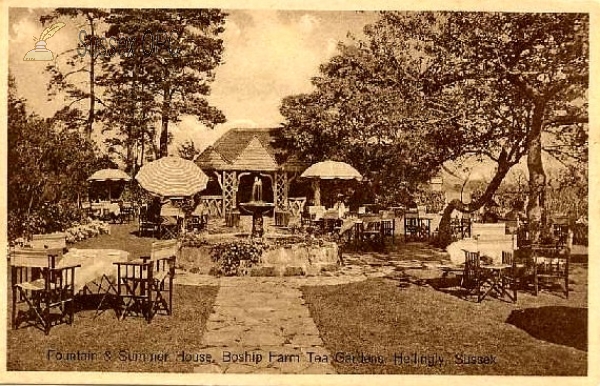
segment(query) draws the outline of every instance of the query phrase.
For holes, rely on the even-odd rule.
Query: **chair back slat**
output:
[[[465,250],[464,280],[467,285],[469,286],[473,284],[478,285],[479,278],[480,274],[480,252],[473,252]]]

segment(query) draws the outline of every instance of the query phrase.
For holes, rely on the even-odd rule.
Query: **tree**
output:
[[[188,139],[180,144],[178,148],[178,153],[180,157],[189,160],[195,160],[195,159],[200,153],[200,151],[196,148],[195,144],[192,140]]]
[[[57,8],[53,13],[41,17],[40,21],[45,24],[64,16],[77,20],[85,19],[86,29],[82,29],[79,35],[79,43],[77,48],[70,49],[56,56],[55,60],[46,67],[46,71],[52,75],[48,87],[49,97],[54,95],[58,92],[64,92],[71,102],[61,110],[57,112],[55,118],[64,122],[70,129],[78,129],[83,126],[86,137],[91,140],[94,129],[94,124],[97,120],[98,103],[102,103],[96,89],[98,65],[98,47],[93,43],[98,35],[98,24],[109,14],[106,10],[95,8]],[[75,104],[88,100],[88,106],[85,112]],[[80,82],[77,78],[81,73],[88,76],[87,82]],[[67,69],[59,67],[61,63],[66,64]]]
[[[579,14],[527,14],[423,12],[419,13],[383,12],[378,22],[365,28],[366,40],[353,42],[350,48],[341,46],[341,54],[320,70],[327,76],[314,80],[317,91],[310,95],[284,100],[282,111],[287,120],[284,135],[290,147],[321,155],[325,148],[342,149],[346,156],[363,145],[368,153],[365,158],[353,157],[360,164],[379,157],[376,150],[394,143],[403,150],[401,159],[394,156],[400,149],[385,154],[383,159],[401,171],[386,173],[385,183],[400,184],[404,170],[415,170],[417,178],[404,180],[412,184],[440,167],[448,160],[460,161],[470,157],[496,162],[496,171],[479,198],[468,203],[455,199],[445,209],[440,226],[441,244],[449,243],[451,214],[455,210],[470,212],[478,209],[491,199],[509,170],[527,154],[530,178],[528,214],[533,223],[539,222],[540,193],[545,181],[541,158],[542,132],[551,133],[551,127],[560,127],[556,132],[572,132],[575,143],[566,136],[559,137],[566,148],[578,147],[584,154],[587,141],[587,123],[586,99],[588,64],[588,16]],[[338,68],[334,76],[327,69]],[[372,142],[379,146],[370,149]]]
[[[544,199],[543,194],[546,178],[542,161],[543,133],[553,137],[560,145],[550,150],[557,155],[565,155],[577,148],[576,154],[585,154],[587,150],[587,96],[589,65],[589,16],[584,14],[564,14],[454,13],[428,14],[416,20],[413,16],[400,13],[386,13],[378,27],[385,31],[402,31],[401,36],[409,41],[414,39],[428,46],[430,62],[421,77],[426,98],[435,100],[450,91],[473,88],[492,91],[492,100],[484,116],[501,129],[517,125],[521,127],[520,131],[510,133],[502,147],[504,154],[511,154],[512,145],[518,145],[526,150],[529,175],[529,197],[527,210],[530,223],[539,226],[533,228],[532,239],[535,243],[538,239]],[[499,164],[496,173],[478,205],[490,198],[512,162],[503,161],[500,157],[490,157]],[[473,209],[473,205],[465,206],[455,201],[447,209]],[[482,142],[482,154],[486,153],[486,144]],[[518,117],[513,113],[518,109],[522,110]],[[435,28],[425,21],[434,21]],[[515,155],[519,155],[523,152],[519,149]]]
[[[27,115],[25,107],[26,101],[18,97],[13,78],[9,78],[8,109],[8,181],[8,195],[9,233],[12,238],[32,229],[38,232],[57,230],[50,226],[61,225],[64,218],[58,217],[72,218],[72,213],[51,210],[62,208],[61,202],[66,202],[73,208],[87,188],[86,179],[95,171],[110,164],[105,157],[97,157],[93,144],[78,132],[66,129],[59,129],[53,119],[43,119],[35,115]]]
[[[226,120],[221,112],[208,104],[205,98],[210,92],[210,84],[214,79],[214,70],[221,62],[223,43],[218,37],[224,30],[225,13],[216,9],[123,9],[114,11],[108,21],[111,25],[107,37],[115,39],[118,43],[118,64],[115,68],[118,72],[111,80],[113,84],[112,94],[124,98],[130,98],[137,82],[143,84],[144,92],[136,91],[135,103],[145,104],[148,114],[144,115],[144,119],[153,119],[149,115],[155,114],[160,121],[159,153],[161,157],[167,155],[167,147],[169,140],[169,123],[178,122],[181,114],[194,115],[204,124],[211,127],[218,123],[222,123]],[[121,50],[121,42],[124,42],[133,49]],[[148,94],[153,96],[151,100],[147,99]]]
[[[417,189],[419,184],[426,182],[436,173],[439,165],[459,149],[452,149],[452,145],[459,146],[459,141],[448,139],[448,148],[438,148],[437,143],[440,137],[445,137],[445,128],[454,124],[451,119],[440,119],[430,114],[419,102],[418,90],[411,84],[400,86],[387,80],[389,65],[371,45],[356,41],[354,45],[339,45],[340,53],[320,68],[320,76],[313,78],[312,82],[317,89],[313,93],[285,97],[282,102],[281,113],[286,119],[278,141],[279,146],[309,162],[331,159],[348,162],[357,168],[370,183],[370,187],[382,202],[406,201]]]

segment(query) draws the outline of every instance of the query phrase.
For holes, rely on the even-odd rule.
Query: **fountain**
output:
[[[252,198],[250,202],[240,203],[241,208],[248,213],[252,214],[252,227],[251,238],[262,238],[264,233],[263,218],[264,213],[274,208],[274,204],[262,201],[262,182],[259,177],[255,177],[255,179],[252,190]]]
[[[252,267],[247,274],[251,276],[316,276],[320,275],[329,276],[338,269],[339,253],[338,245],[334,242],[318,239],[308,236],[264,232],[263,214],[276,206],[272,203],[264,202],[262,198],[262,183],[259,177],[255,177],[250,202],[239,203],[240,209],[253,215],[251,238],[260,238],[261,243],[268,246],[262,253],[259,263]],[[191,272],[210,273],[214,268],[215,264],[211,256],[214,246],[224,242],[234,242],[241,236],[245,238],[248,234],[232,234],[224,235],[218,234],[210,235],[203,235],[203,243],[198,246],[191,246],[182,248],[178,261]]]

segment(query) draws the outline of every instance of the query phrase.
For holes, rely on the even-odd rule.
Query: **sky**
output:
[[[285,96],[312,91],[310,79],[318,74],[318,66],[336,54],[338,42],[347,40],[348,33],[361,37],[363,26],[377,19],[376,12],[331,11],[228,10],[225,31],[221,36],[224,42],[223,64],[216,69],[216,77],[208,100],[225,114],[227,122],[211,130],[205,128],[193,117],[183,117],[181,122],[171,128],[177,142],[191,138],[200,149],[211,143],[230,127],[273,127],[282,123],[283,118],[279,113],[280,102]],[[67,102],[59,94],[48,100],[46,89],[50,77],[44,70],[46,62],[23,62],[23,56],[35,46],[36,40],[45,28],[39,21],[40,15],[47,14],[52,10],[37,8],[11,8],[9,12],[9,70],[15,78],[19,94],[26,99],[34,112],[45,117],[51,116]],[[76,47],[80,29],[72,19],[62,18],[66,25],[47,41],[47,48],[57,53]]]

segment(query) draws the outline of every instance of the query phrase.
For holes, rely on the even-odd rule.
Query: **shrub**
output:
[[[239,276],[247,274],[252,266],[260,262],[264,246],[262,242],[256,241],[236,240],[236,241],[218,244],[214,246],[211,252],[211,258],[217,263],[216,270],[217,275],[232,276]]]
[[[197,248],[206,245],[208,245],[208,243],[205,239],[203,233],[205,232],[202,232],[198,234],[194,233],[186,233],[181,240],[181,246],[184,247],[188,247]]]
[[[53,203],[45,202],[36,210],[32,211],[28,214],[23,212],[13,211],[9,211],[8,220],[9,238],[12,239],[22,236],[28,237],[33,234],[41,234],[65,231],[68,228],[81,222],[83,218],[83,213],[74,203],[64,202]]]

